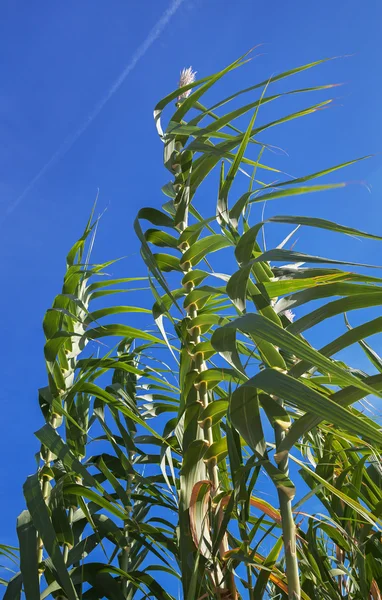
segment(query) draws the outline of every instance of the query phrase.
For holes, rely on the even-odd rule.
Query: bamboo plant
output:
[[[69,253],[63,289],[44,319],[45,353],[49,385],[38,392],[45,424],[36,434],[41,446],[38,471],[24,485],[26,508],[17,521],[21,568],[7,584],[4,600],[48,598],[109,598],[113,600],[140,598],[199,600],[277,599],[380,599],[382,590],[381,549],[382,501],[380,451],[382,436],[377,418],[364,409],[368,396],[382,396],[382,360],[366,339],[382,331],[382,317],[370,318],[370,308],[382,305],[381,277],[368,265],[311,255],[289,248],[295,228],[304,227],[380,241],[381,237],[322,218],[281,214],[254,222],[255,207],[274,200],[291,204],[294,196],[335,190],[346,184],[313,182],[366,158],[355,159],[292,179],[265,161],[272,147],[263,141],[266,130],[315,113],[332,102],[328,98],[259,126],[261,108],[290,94],[306,97],[333,89],[333,84],[272,94],[272,84],[324,64],[325,60],[304,65],[233,93],[211,106],[207,93],[248,62],[247,54],[216,74],[197,80],[191,68],[182,71],[180,86],[155,106],[154,117],[171,180],[163,186],[165,204],[140,209],[134,225],[147,271],[138,284],[130,278],[109,279],[103,271],[113,263],[92,264],[84,246],[92,247],[97,221],[90,220],[82,236]],[[115,305],[93,309],[106,295],[131,290],[138,285],[138,306]],[[294,230],[274,249],[264,247],[264,226],[292,225]],[[310,328],[320,327],[332,338],[331,319],[344,323],[342,334],[317,349],[312,342]],[[353,346],[360,348],[370,361],[370,374],[336,355]],[[140,329],[131,325],[135,312],[148,324]],[[352,310],[364,321],[352,328]],[[122,324],[108,322],[110,317],[125,314]],[[139,307],[150,292],[152,307]],[[216,181],[215,202],[209,200]],[[248,117],[245,129],[236,126]]]

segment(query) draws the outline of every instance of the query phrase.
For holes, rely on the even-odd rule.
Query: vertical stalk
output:
[[[254,591],[252,575],[251,567],[249,566],[247,566],[247,582],[248,588],[249,600],[255,600],[254,595]]]
[[[69,525],[72,529],[73,518],[76,507],[70,506],[68,513],[68,517]],[[70,548],[70,544],[66,543],[65,542],[63,552],[63,556],[65,564],[66,564],[68,560],[68,556]]]
[[[68,520],[70,528],[72,528],[73,522],[74,513],[77,509],[77,506],[71,506],[69,507],[68,514]],[[69,551],[71,548],[70,544],[66,543],[65,542],[63,552],[63,556],[65,564],[67,564]],[[76,484],[81,485],[82,485],[83,482],[81,477],[75,477],[74,479]]]
[[[48,374],[48,389],[52,399],[56,399],[60,406],[65,402],[65,394],[73,384],[78,354],[83,350],[78,343],[78,337],[83,335],[86,327],[85,320],[88,314],[87,309],[90,297],[86,292],[86,274],[89,261],[89,254],[85,261],[85,268],[82,270],[82,261],[85,242],[93,227],[89,222],[82,237],[72,248],[67,256],[67,270],[65,275],[61,294],[55,298],[52,309],[68,309],[68,315],[56,313],[55,319],[51,319],[52,312],[47,311],[43,322],[46,344],[58,333],[64,330],[70,334],[54,360],[54,368],[48,359],[46,363]],[[50,488],[49,480],[55,479],[51,477],[50,465],[56,455],[42,444],[40,452],[43,464],[38,470],[40,477],[43,502],[48,503]],[[45,421],[55,430],[62,424],[62,416],[54,412],[53,406],[44,399],[44,405],[41,406]],[[37,534],[37,556],[39,579],[44,571],[43,560],[43,553],[44,547],[41,535]],[[83,308],[78,308],[77,303],[69,299],[63,303],[64,296],[68,291],[82,302]],[[71,546],[70,540],[63,543],[63,558],[66,564]],[[77,506],[70,506],[68,512],[68,521],[72,530],[73,518]],[[74,276],[71,268],[75,265],[81,269]],[[58,595],[57,600],[65,599],[64,595]],[[82,479],[77,477],[76,482],[81,483]],[[71,314],[75,314],[77,318],[72,318]]]
[[[212,459],[207,463],[208,476],[213,486],[213,494],[215,494],[219,486],[219,478],[216,460]],[[206,408],[208,404],[208,394],[206,382],[202,381],[197,388],[197,398],[203,408]],[[194,355],[193,361],[195,369],[199,375],[207,369],[203,353],[199,352]],[[200,327],[194,327],[190,334],[190,341],[193,348],[197,346],[200,342]],[[203,426],[204,438],[210,446],[213,442],[213,434],[210,421]],[[187,317],[191,320],[195,319],[198,314],[197,304],[192,304],[186,309]],[[179,224],[178,229],[181,234],[188,225],[188,216],[185,221]],[[185,263],[182,270],[185,274],[192,271],[192,263]],[[189,294],[194,288],[193,281],[188,281],[184,287]],[[189,244],[185,241],[180,249],[183,254],[189,249]],[[180,165],[174,165],[174,171],[178,176],[181,171]],[[176,143],[176,148],[177,152],[181,152],[183,147],[180,143]]]
[[[236,595],[233,577],[225,577],[221,569],[219,564],[215,564],[214,570],[216,591],[220,599],[234,600],[237,596]],[[196,326],[191,329],[189,336],[189,342],[191,351],[193,355],[193,366],[199,376],[207,369],[203,352],[192,352],[200,342],[200,328]],[[219,487],[219,473],[216,458],[212,457],[206,463],[208,477],[212,484],[211,495],[212,500],[218,491]],[[197,400],[203,409],[207,407],[209,402],[207,384],[204,380],[195,386],[197,394]],[[203,426],[203,433],[204,439],[210,446],[213,442],[212,422],[208,419]],[[198,309],[196,304],[192,304],[186,308],[187,317],[191,320],[195,319],[198,315]],[[176,227],[181,234],[188,225],[188,217],[186,212],[184,220]],[[186,274],[192,271],[192,264],[188,262],[181,264],[183,272]],[[223,554],[228,548],[227,536],[224,536],[221,546],[220,553]],[[184,284],[185,289],[189,294],[194,288],[194,284],[191,279]],[[174,164],[173,168],[175,176],[179,176],[181,172],[181,168],[180,164]],[[189,249],[189,245],[186,241],[179,247],[183,254]],[[179,156],[184,146],[178,142],[176,145],[176,151]],[[175,188],[178,193],[181,189],[181,185],[175,181]],[[226,586],[226,578],[228,581],[228,589]]]
[[[248,532],[245,517],[244,522],[241,526],[239,525],[240,534],[244,547],[244,553],[249,556],[250,552],[250,546],[248,536]],[[254,593],[254,589],[252,573],[252,569],[250,565],[247,565],[246,568],[247,580],[248,600],[255,600]],[[240,515],[240,519],[242,518]]]
[[[292,501],[282,489],[278,488],[278,493],[283,536],[286,566],[286,572],[288,584],[288,596],[289,600],[301,600],[301,595],[300,582],[296,546],[296,529],[293,516],[292,507]],[[289,473],[289,458],[287,453],[286,456],[279,462],[278,467],[281,472],[288,477]],[[276,424],[275,431],[276,449],[285,437],[285,432],[280,426]],[[278,404],[283,405],[283,403],[280,399]]]
[[[219,488],[219,477],[217,463],[214,457],[207,462],[208,477],[212,484],[212,491],[211,495],[214,496]],[[206,382],[202,381],[198,387],[198,400],[204,410],[208,405],[208,394]],[[200,352],[195,355],[194,361],[196,370],[200,374],[207,369],[203,354]],[[211,423],[208,419],[203,427],[205,441],[210,445],[213,443],[213,435]],[[200,343],[200,331],[198,327],[194,327],[192,331],[191,339],[194,346]],[[196,318],[198,313],[196,305],[191,305],[188,312],[188,316],[192,319]]]
[[[129,569],[130,559],[130,554],[131,546],[129,532],[129,522],[133,508],[131,499],[131,495],[133,491],[134,473],[129,473],[127,477],[126,489],[126,493],[130,502],[125,506],[126,518],[124,522],[124,535],[126,542],[126,546],[122,552],[121,561],[121,569],[127,573]],[[125,598],[128,598],[128,581],[125,577],[122,582],[122,591]],[[131,451],[129,454],[129,461],[132,469],[133,458],[133,454]]]
[[[282,527],[285,557],[286,563],[286,572],[288,583],[288,596],[289,600],[301,600],[301,594],[298,563],[296,549],[296,530],[293,516],[291,500],[282,488],[277,488],[279,501],[280,513],[282,521]],[[263,283],[269,281],[272,274],[270,270],[269,263],[264,262],[253,266],[253,271],[256,278],[259,283]],[[277,322],[279,318],[274,311],[271,303],[266,307],[262,309],[258,308],[260,314]],[[285,437],[285,431],[277,423],[274,428],[275,433],[276,449]],[[289,457],[287,454],[278,464],[278,468],[285,476],[289,476]],[[272,362],[269,366],[282,368],[286,369],[286,365],[278,351],[272,357]],[[276,398],[278,403],[283,407],[283,401]],[[255,249],[261,251],[259,246]]]
[[[212,485],[211,494],[211,500],[216,494],[219,487],[219,476],[216,458],[212,458],[206,462],[208,477]],[[214,560],[214,573],[216,590],[218,594],[217,598],[223,600],[223,596],[226,592],[224,581],[224,576],[219,565]],[[197,399],[203,409],[207,407],[208,403],[208,394],[206,381],[202,381],[196,386],[197,394]],[[206,369],[206,365],[204,359],[203,353],[199,352],[194,355],[194,367],[199,376]],[[207,422],[203,427],[204,440],[210,445],[213,443],[213,434],[211,424]],[[200,343],[200,331],[199,327],[194,327],[191,331],[190,335],[191,349]],[[187,309],[187,316],[191,320],[196,318],[198,314],[197,305],[191,304]],[[187,283],[187,291],[191,292],[194,287],[192,282]],[[187,273],[191,270],[193,266],[187,265]],[[184,253],[187,248],[183,248]]]
[[[188,597],[189,590],[194,574],[192,567],[190,563],[191,556],[194,551],[194,545],[191,536],[189,514],[189,489],[188,482],[180,476],[179,505],[179,528],[180,556],[182,575],[182,582],[184,597]],[[179,142],[175,144],[173,160],[171,167],[172,172],[174,176],[174,189],[177,195],[174,201],[174,208],[177,210],[182,200],[182,193],[183,181],[181,173],[180,156],[184,146]],[[182,218],[178,224],[174,217],[174,224],[180,235],[188,225],[187,207]],[[192,282],[187,282],[183,280],[182,284],[186,292],[191,292],[194,286]],[[181,339],[181,349],[189,347],[190,335],[187,335],[187,339]],[[178,246],[183,255],[189,247],[188,243],[184,243]],[[184,451],[186,450],[187,442],[184,430],[183,432],[182,446]],[[190,264],[184,264],[182,268],[184,275],[191,268]],[[187,318],[191,316],[189,307],[186,311]],[[192,363],[189,368],[193,369]]]
[[[48,498],[49,494],[49,483],[50,477],[48,473],[49,467],[50,469],[50,464],[53,459],[53,455],[51,451],[45,448],[46,452],[46,455],[44,459],[44,464],[42,468],[42,495],[45,503],[47,503]],[[43,558],[43,543],[42,539],[40,535],[38,535],[37,542],[37,562],[39,570],[39,577],[40,579],[44,570],[42,566]],[[58,416],[53,413],[50,418],[49,422],[52,427],[56,430],[57,424]]]

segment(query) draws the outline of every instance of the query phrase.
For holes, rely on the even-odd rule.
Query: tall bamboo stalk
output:
[[[124,522],[123,529],[126,545],[122,552],[121,563],[121,569],[127,573],[129,569],[130,560],[131,544],[129,529],[130,525],[129,522],[133,508],[131,501],[131,496],[133,491],[134,473],[129,473],[127,477],[126,494],[129,500],[129,504],[124,507],[126,515],[126,518]],[[126,577],[122,581],[122,589],[124,597],[128,599],[128,581]],[[133,454],[129,453],[129,459],[132,466]]]
[[[192,367],[200,377],[207,368],[203,352],[194,352],[201,340],[200,335],[200,328],[196,326],[192,328],[184,345],[189,351],[193,358]],[[214,561],[215,583],[217,598],[226,599],[236,599],[236,593],[233,579],[225,576],[218,562]],[[211,484],[211,496],[212,502],[219,489],[219,472],[216,457],[211,457],[206,464],[208,477]],[[181,173],[180,159],[184,146],[178,141],[175,146],[175,154],[173,168],[175,175],[174,187],[181,200],[182,185],[188,185],[188,183],[180,183]],[[197,399],[203,410],[207,407],[209,402],[207,384],[203,379],[195,385]],[[209,447],[213,444],[213,433],[211,420],[207,419],[202,428],[202,436]],[[191,321],[198,317],[198,306],[192,303],[186,309],[187,319]],[[191,68],[182,72],[180,86],[185,85],[195,78]],[[188,227],[188,206],[184,218],[176,227],[181,234]],[[181,262],[181,267],[185,275],[192,272],[193,265],[189,262]],[[188,294],[194,290],[194,281],[188,277],[184,285]],[[227,536],[224,535],[220,550],[220,555],[228,550]],[[180,245],[180,249],[183,255],[189,248],[189,244],[185,242]],[[178,208],[175,201],[175,208]]]
[[[42,473],[42,495],[45,503],[47,503],[49,495],[49,485],[50,477],[48,473],[53,456],[52,452],[46,448],[42,447],[43,450],[45,450],[46,454],[44,458],[44,463],[41,469]],[[40,535],[38,535],[37,542],[37,562],[39,566],[39,576],[41,579],[41,576],[44,571],[44,569],[42,565],[43,561],[43,550],[44,546],[43,541]],[[57,426],[58,417],[54,412],[49,419],[50,424],[55,430]]]
[[[300,581],[296,548],[296,528],[293,515],[291,498],[287,495],[283,489],[277,487],[278,493],[281,519],[282,521],[282,527],[288,585],[288,596],[289,600],[301,600],[301,594]],[[289,475],[289,457],[286,453],[278,464],[279,469],[287,478]],[[275,426],[275,434],[276,448],[281,443],[285,436],[285,430],[277,424]],[[279,405],[283,405],[282,401],[279,401]]]

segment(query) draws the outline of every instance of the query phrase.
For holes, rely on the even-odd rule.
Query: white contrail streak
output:
[[[171,4],[168,9],[164,12],[141,45],[136,50],[128,64],[106,94],[94,108],[80,127],[73,133],[69,135],[25,188],[15,201],[8,206],[5,212],[5,216],[11,214],[37,183],[61,157],[65,155],[85,131],[102,110],[107,103],[118,90],[139,61],[158,38],[184,0],[172,0]]]

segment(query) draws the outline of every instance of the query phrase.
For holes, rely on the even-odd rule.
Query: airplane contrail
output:
[[[184,0],[172,0],[170,5],[151,30],[146,38],[134,53],[130,61],[105,95],[94,108],[80,127],[73,133],[69,135],[40,170],[33,178],[14,202],[9,205],[5,212],[5,217],[11,214],[37,183],[61,157],[65,155],[98,115],[110,99],[118,90],[139,61],[158,38]]]

